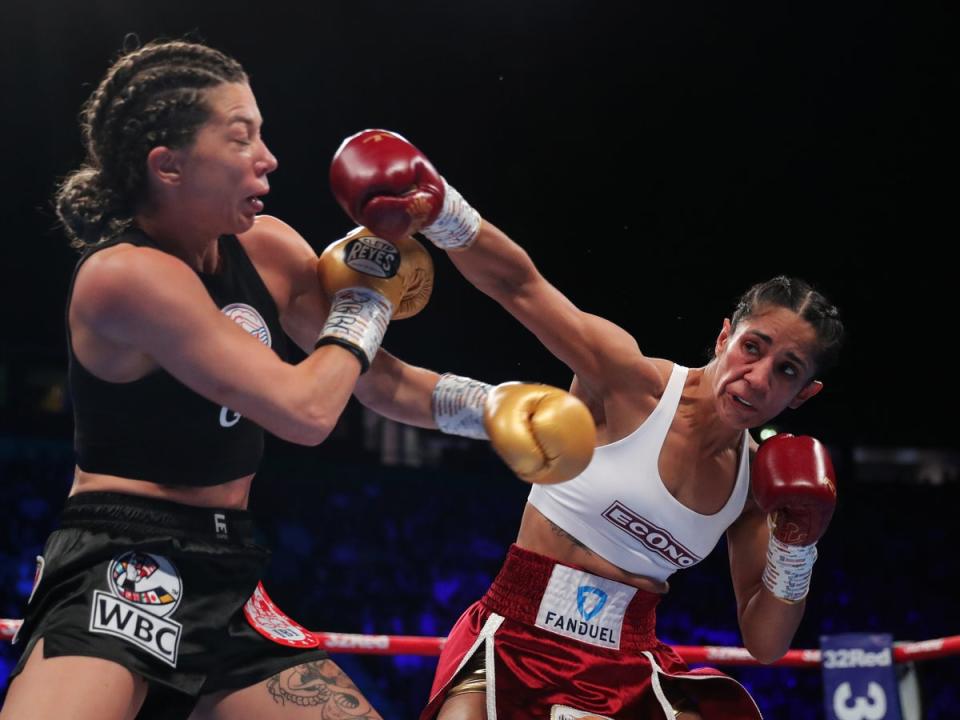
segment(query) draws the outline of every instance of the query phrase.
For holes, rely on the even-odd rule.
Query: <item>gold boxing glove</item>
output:
[[[596,428],[591,413],[581,401],[566,391],[547,385],[512,382],[494,386],[466,378],[448,374],[442,376],[433,393],[434,417],[440,430],[448,433],[489,440],[497,453],[520,478],[531,483],[556,483],[568,480],[580,474],[591,461],[596,441]]]
[[[412,237],[406,237],[395,243],[377,237],[362,226],[327,247],[318,259],[317,270],[321,284],[331,303],[331,310],[315,346],[332,343],[341,345],[355,353],[364,371],[368,368],[382,341],[387,325],[391,318],[402,319],[416,314],[426,305],[433,288],[433,263],[425,248]]]

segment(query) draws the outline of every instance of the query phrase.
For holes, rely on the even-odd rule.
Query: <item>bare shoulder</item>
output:
[[[176,257],[156,249],[125,244],[120,244],[96,253],[83,264],[77,273],[71,299],[71,310],[83,316],[92,315],[102,318],[116,316],[134,309],[145,301],[149,302],[154,294],[174,292],[184,284],[199,284],[198,279],[188,266]]]
[[[281,219],[271,215],[259,215],[255,217],[253,226],[248,230],[239,236],[244,242],[257,242],[264,241],[268,242],[272,239],[282,238],[285,236],[292,236],[301,237],[293,227]]]
[[[663,395],[674,364],[668,360],[643,356],[638,352],[628,367],[608,370],[606,390],[600,397],[602,401],[602,433],[605,444],[625,437],[632,432],[653,412]],[[595,412],[599,431],[601,423],[600,416]]]
[[[117,275],[116,280],[122,281],[125,274],[149,271],[156,267],[171,267],[178,266],[187,267],[183,262],[174,256],[156,248],[125,243],[121,243],[96,252],[85,261],[78,272],[77,279],[95,276],[99,279],[107,280]]]
[[[302,261],[306,257],[316,258],[316,254],[304,237],[291,226],[277,217],[266,215],[256,216],[254,224],[249,230],[238,236],[243,247],[258,266],[260,261],[267,263],[282,263]]]
[[[637,352],[630,356],[628,362],[618,368],[611,363],[607,375],[612,396],[647,398],[644,404],[651,411],[663,395],[674,365],[672,361],[660,358],[652,358]]]
[[[266,214],[257,217],[252,228],[237,237],[270,291],[282,312],[294,298],[313,289],[315,285],[317,254],[303,236],[291,226],[278,218]]]
[[[573,368],[579,377],[599,396],[619,395],[628,396],[642,395],[659,397],[665,387],[672,365],[670,361],[652,358],[643,354],[635,338],[619,326],[604,318],[587,313],[580,313],[582,319],[578,337],[585,347],[590,349],[589,362],[581,362],[581,366]]]
[[[676,363],[670,360],[662,358],[655,358],[645,357],[646,363],[644,363],[641,372],[645,373],[648,382],[658,400],[663,395]]]

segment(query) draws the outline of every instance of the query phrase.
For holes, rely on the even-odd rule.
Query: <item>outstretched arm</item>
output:
[[[357,384],[356,395],[362,403],[380,414],[403,423],[438,429],[444,433],[489,440],[494,450],[519,477],[529,482],[550,483],[568,480],[582,472],[591,459],[596,441],[596,429],[592,417],[584,404],[568,392],[550,386],[526,383],[506,383],[496,386],[450,374],[439,375],[433,371],[412,366],[381,350],[368,373]]]
[[[452,261],[470,282],[499,303],[539,338],[544,345],[575,372],[587,391],[599,397],[619,388],[657,393],[663,382],[654,364],[642,354],[635,340],[625,330],[602,318],[582,311],[542,276],[525,251],[491,223],[483,221],[455,189],[448,185],[417,148],[393,133],[370,130],[349,138],[339,149],[331,167],[331,185],[341,205],[352,218],[385,237],[419,231],[449,253]]]
[[[590,460],[595,442],[595,426],[583,403],[564,391],[542,385],[511,383],[495,386],[410,365],[382,349],[373,357],[369,370],[356,382],[355,395],[364,405],[382,415],[399,422],[449,433],[490,440],[494,449],[519,476],[532,482],[557,482],[577,475]],[[265,219],[261,233],[245,238],[247,247],[259,260],[258,268],[267,268],[267,282],[281,298],[283,327],[304,350],[309,351],[318,335],[330,323],[329,286],[331,279],[341,286],[343,267],[316,275],[317,257],[310,247],[294,230],[274,219]],[[330,261],[329,250],[321,257],[321,267]],[[348,235],[348,240],[359,236],[355,232]],[[331,246],[342,246],[341,240]]]

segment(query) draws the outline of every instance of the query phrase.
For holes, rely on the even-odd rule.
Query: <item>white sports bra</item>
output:
[[[724,532],[741,514],[748,496],[749,482],[749,434],[745,430],[735,487],[724,507],[716,514],[702,515],[680,503],[665,487],[659,473],[658,463],[661,449],[679,404],[688,369],[675,364],[660,402],[643,423],[627,437],[596,449],[591,463],[582,474],[567,482],[549,485],[533,485],[528,501],[552,522],[608,561],[628,572],[664,581],[675,571],[694,565],[711,552]]]

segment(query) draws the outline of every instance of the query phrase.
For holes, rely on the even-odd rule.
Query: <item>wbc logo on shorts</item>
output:
[[[182,598],[182,583],[178,572],[172,563],[165,557],[146,552],[132,551],[116,557],[110,563],[107,570],[107,586],[110,592],[94,591],[89,628],[90,632],[113,635],[136,645],[171,666],[176,667],[182,625],[165,617],[175,612]]]
[[[152,613],[161,617],[172,613],[179,603],[181,592],[181,583],[178,573],[170,561],[163,557],[142,552],[131,552],[114,559],[110,572],[110,585],[114,593],[128,601],[140,605]]]

